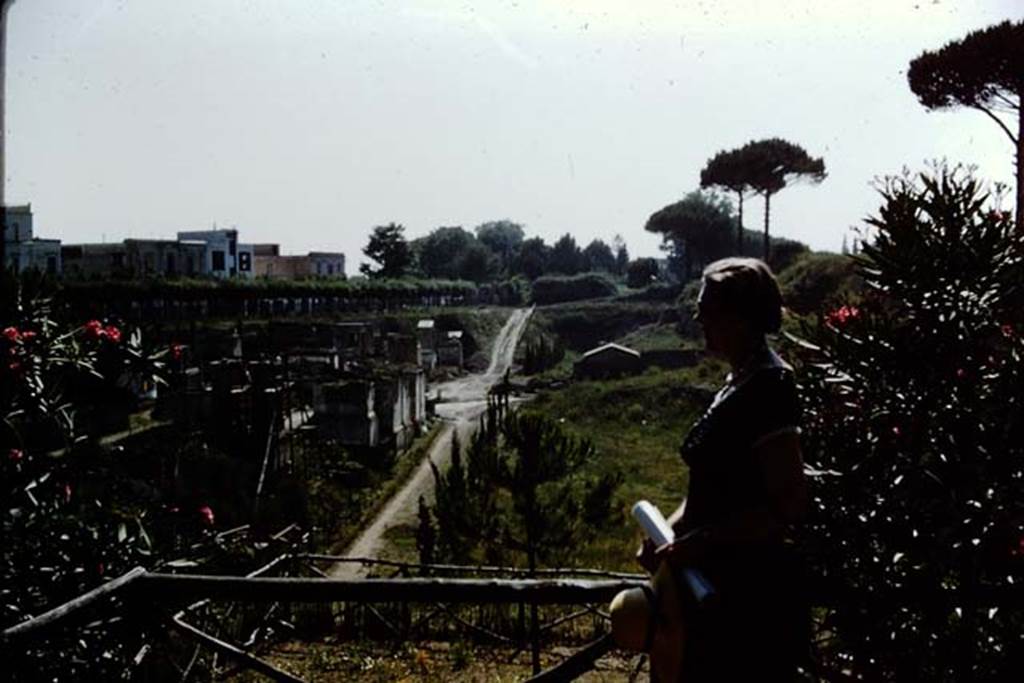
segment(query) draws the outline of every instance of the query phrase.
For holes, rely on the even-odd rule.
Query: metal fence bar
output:
[[[5,645],[29,635],[35,636],[41,631],[51,627],[84,609],[94,605],[129,586],[147,574],[143,567],[136,567],[127,573],[85,593],[69,601],[31,619],[15,625],[3,631],[0,641]]]
[[[527,680],[527,683],[561,683],[574,680],[583,674],[593,669],[596,661],[601,657],[616,647],[612,634],[606,634],[573,654],[563,662],[538,674]]]
[[[440,564],[417,564],[372,558],[343,556],[314,553],[303,553],[294,556],[299,559],[337,563],[357,563],[369,566],[393,567],[403,569],[458,573],[497,574],[508,576],[534,576],[539,577],[584,576],[631,580],[646,580],[648,575],[640,573],[617,572],[585,568],[564,568],[538,569],[531,572],[529,569],[508,567]]]
[[[510,603],[543,604],[586,604],[608,602],[620,591],[642,585],[642,581],[608,580],[520,580],[478,579],[441,579],[431,578],[347,580],[315,578],[248,578],[228,576],[182,575],[148,573],[139,576],[133,583],[138,590],[161,601],[193,599],[214,596],[217,600],[255,602],[340,602],[363,603],[389,602],[488,604]]]
[[[235,646],[225,642],[175,617],[170,617],[167,621],[168,625],[193,639],[230,658],[237,660],[247,668],[260,672],[275,681],[286,683],[306,683],[303,679],[294,676],[272,665],[265,661],[247,653]]]

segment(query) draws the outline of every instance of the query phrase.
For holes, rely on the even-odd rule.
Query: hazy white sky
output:
[[[825,158],[829,176],[822,185],[788,188],[773,200],[772,233],[802,240],[816,248],[838,250],[844,233],[879,205],[870,180],[939,157],[976,164],[985,178],[1012,181],[1012,148],[998,128],[977,112],[929,113],[917,104],[904,79],[909,59],[978,27],[1024,16],[1020,0],[615,1],[407,2],[348,0],[17,0],[9,15],[7,202],[33,204],[38,233],[70,242],[116,240],[131,236],[173,236],[177,230],[237,226],[246,242],[279,242],[288,254],[322,249],[345,251],[354,274],[371,226],[396,220],[415,238],[440,225],[474,225],[508,217],[550,242],[568,230],[582,243],[622,233],[633,255],[658,255],[658,239],[642,230],[648,215],[696,188],[704,162],[717,151],[763,137],[782,136]],[[747,203],[746,226],[759,229],[763,203],[757,198]]]

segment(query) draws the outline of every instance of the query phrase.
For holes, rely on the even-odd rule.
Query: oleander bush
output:
[[[3,552],[0,561],[0,626],[5,629],[75,597],[145,561],[153,549],[144,507],[124,497],[115,500],[99,492],[119,486],[117,478],[96,474],[109,471],[109,454],[82,435],[77,414],[89,405],[128,394],[145,379],[154,380],[160,368],[160,354],[145,351],[138,331],[128,331],[114,321],[89,320],[75,326],[56,322],[49,300],[33,275],[21,280],[6,272],[0,274],[3,300],[0,339],[0,517],[2,521]],[[35,641],[5,649],[5,670],[12,680],[109,680],[121,675],[125,663],[139,647],[139,629],[109,628],[91,625],[47,643]]]
[[[880,188],[883,202],[877,216],[868,220],[874,237],[852,261],[866,288],[860,300],[836,303],[807,328],[793,350],[801,359],[800,376],[807,409],[804,442],[807,462],[817,471],[813,479],[814,508],[806,542],[812,569],[838,604],[825,612],[819,658],[866,680],[1011,680],[1020,674],[1024,617],[1019,605],[982,597],[988,591],[1012,590],[1024,580],[1024,255],[1024,238],[995,194],[961,167],[937,166],[933,172],[889,178]]]

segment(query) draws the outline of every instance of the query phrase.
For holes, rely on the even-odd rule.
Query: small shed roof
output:
[[[606,344],[599,346],[584,353],[582,357],[584,359],[609,352],[613,352],[625,354],[640,358],[641,354],[636,350],[613,343],[606,343]]]
[[[417,322],[417,328],[421,330],[433,329],[435,325],[435,321],[432,319],[423,319]]]
[[[461,339],[463,335],[463,330],[452,330],[447,332],[447,337],[450,339]]]

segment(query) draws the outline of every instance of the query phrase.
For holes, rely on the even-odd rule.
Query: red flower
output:
[[[22,363],[16,360],[9,362],[7,367],[11,374],[18,376],[22,374]]]
[[[12,343],[16,343],[22,335],[17,328],[11,326],[6,328],[2,332],[2,336]]]
[[[1015,334],[1015,331],[1012,325],[1008,323],[1005,323],[1000,326],[1000,330],[1003,335],[1008,338],[1014,338]]]
[[[32,341],[37,335],[37,333],[30,330],[25,330],[21,335],[23,342],[27,343]]]
[[[104,564],[102,562],[97,564],[97,571],[98,575],[102,576],[104,574],[105,570]]]
[[[172,358],[176,361],[181,359],[182,355],[182,345],[178,343],[172,343],[170,346],[170,353]]]
[[[892,428],[892,432],[896,437],[900,436],[901,432],[900,428],[897,426],[893,426]]]
[[[966,371],[962,368],[958,368],[956,371],[956,376],[958,379],[962,379],[967,376],[966,375]]]
[[[72,493],[72,488],[70,484],[64,484],[63,488],[63,492],[65,501],[65,503],[69,503],[71,499]]]
[[[836,309],[827,313],[825,318],[827,323],[836,327],[841,327],[848,323],[849,321],[860,317],[860,309],[854,306],[843,305]]]
[[[91,320],[84,325],[84,334],[87,339],[95,340],[106,336],[106,331],[100,321],[96,320]]]
[[[198,508],[198,511],[203,520],[204,523],[209,526],[214,526],[214,514],[212,510],[209,506],[204,505]]]
[[[19,462],[23,457],[23,452],[19,449],[13,448],[9,450],[8,459],[13,462]]]
[[[110,325],[106,327],[104,331],[107,339],[111,342],[115,344],[121,342],[121,333],[120,329],[115,326]]]

